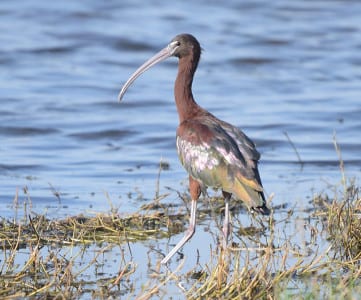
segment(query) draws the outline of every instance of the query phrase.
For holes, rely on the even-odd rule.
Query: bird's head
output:
[[[195,67],[196,67],[200,56],[201,50],[200,44],[195,37],[190,34],[179,34],[171,40],[169,44],[148,60],[142,65],[134,72],[123,86],[118,96],[118,100],[121,101],[125,93],[129,87],[140,75],[153,66],[158,63],[172,56],[178,57],[180,59],[192,55],[192,57],[195,57]]]

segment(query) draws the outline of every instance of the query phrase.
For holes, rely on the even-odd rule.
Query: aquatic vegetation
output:
[[[236,202],[231,203],[233,218],[233,242],[226,251],[216,246],[209,249],[209,260],[202,263],[198,262],[186,270],[185,263],[182,257],[169,268],[160,266],[162,256],[159,249],[147,241],[161,241],[167,236],[183,232],[188,213],[161,202],[167,195],[158,195],[152,205],[147,205],[133,215],[121,216],[116,212],[91,216],[75,216],[60,220],[52,220],[43,215],[31,215],[19,221],[2,220],[0,224],[0,298],[31,297],[41,298],[52,297],[57,299],[90,297],[99,299],[123,296],[131,298],[148,299],[155,295],[165,297],[178,293],[189,299],[201,299],[206,298],[229,299],[238,298],[251,299],[326,298],[330,297],[352,299],[360,294],[361,258],[361,198],[355,181],[351,179],[348,183],[314,196],[308,209],[301,211],[285,206],[275,207],[270,217],[250,218],[250,225],[240,221],[239,217],[245,214]],[[215,197],[208,201],[204,201],[200,208],[199,220],[217,223],[217,219],[223,208],[220,198]],[[146,255],[141,262],[136,257],[135,245],[143,245]],[[216,236],[220,233],[217,225],[209,228],[209,234]],[[148,275],[145,279],[138,271],[144,269],[145,262]],[[186,201],[187,195],[179,195]]]

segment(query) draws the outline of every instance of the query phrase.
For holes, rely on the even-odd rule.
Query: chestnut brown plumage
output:
[[[179,117],[179,126],[177,130],[176,143],[179,157],[182,164],[189,174],[189,184],[191,199],[191,206],[190,225],[184,236],[161,262],[165,263],[194,235],[196,224],[196,213],[197,201],[203,188],[209,187],[221,189],[225,200],[225,214],[223,227],[224,239],[226,245],[229,233],[229,201],[231,196],[243,201],[249,209],[265,214],[269,214],[257,165],[260,155],[256,149],[254,143],[238,128],[220,120],[197,104],[194,99],[192,91],[193,77],[199,62],[201,51],[200,43],[191,34],[179,34],[167,46],[137,69],[124,85],[118,97],[119,102],[128,88],[138,76],[157,63],[171,56],[178,57],[179,61],[177,76],[174,89],[175,100]]]

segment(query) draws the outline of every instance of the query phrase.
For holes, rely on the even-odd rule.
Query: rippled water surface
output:
[[[243,129],[256,143],[261,155],[260,171],[267,195],[274,193],[273,204],[287,203],[293,206],[305,206],[313,191],[322,191],[328,184],[340,182],[339,158],[334,148],[333,137],[336,133],[348,176],[359,177],[361,166],[361,55],[361,3],[357,1],[200,1],[187,2],[161,1],[81,1],[64,2],[26,1],[2,1],[0,5],[0,158],[0,205],[3,217],[13,217],[14,197],[20,204],[30,197],[33,211],[56,217],[84,212],[108,211],[111,203],[122,213],[136,211],[143,203],[152,199],[155,193],[160,160],[169,163],[169,169],[162,171],[160,179],[160,192],[171,190],[187,191],[187,175],[178,162],[175,147],[175,135],[178,119],[173,99],[173,87],[178,61],[173,58],[151,69],[136,81],[119,104],[116,98],[122,84],[137,67],[163,47],[178,33],[189,32],[196,36],[204,49],[194,83],[194,95],[199,103],[217,116]],[[182,204],[176,193],[172,191],[167,200]]]
[[[154,193],[159,162],[164,159],[171,167],[161,175],[161,189],[168,186],[176,190],[186,190],[182,184],[186,176],[177,159],[175,148],[175,132],[177,125],[177,114],[173,101],[173,84],[176,72],[177,59],[171,59],[144,74],[127,93],[122,104],[117,103],[116,97],[121,85],[140,64],[168,43],[173,36],[182,32],[190,32],[198,38],[205,50],[194,82],[194,94],[199,103],[216,115],[241,128],[255,141],[262,156],[260,170],[267,193],[275,193],[275,202],[292,202],[302,199],[323,181],[337,182],[340,177],[338,158],[333,145],[333,136],[336,132],[348,173],[358,176],[360,169],[361,91],[360,22],[361,4],[356,1],[305,1],[294,2],[232,1],[224,3],[197,1],[192,4],[155,1],[125,1],[54,3],[39,1],[16,2],[4,0],[0,5],[1,68],[0,149],[1,203],[3,214],[10,209],[17,190],[19,201],[27,197],[23,191],[25,186],[37,211],[58,206],[54,192],[59,193],[64,210],[60,214],[71,214],[80,210],[106,210],[109,206],[103,193],[108,192],[112,203],[127,212],[139,208],[139,194],[150,200]],[[299,165],[299,160],[285,133],[295,145],[304,165]]]

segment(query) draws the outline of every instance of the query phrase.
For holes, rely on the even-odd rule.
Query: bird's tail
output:
[[[251,210],[255,211],[264,215],[269,215],[270,211],[267,206],[262,186],[256,182],[242,177],[242,179],[236,178],[234,182],[233,189],[232,193],[239,199],[243,201]]]

